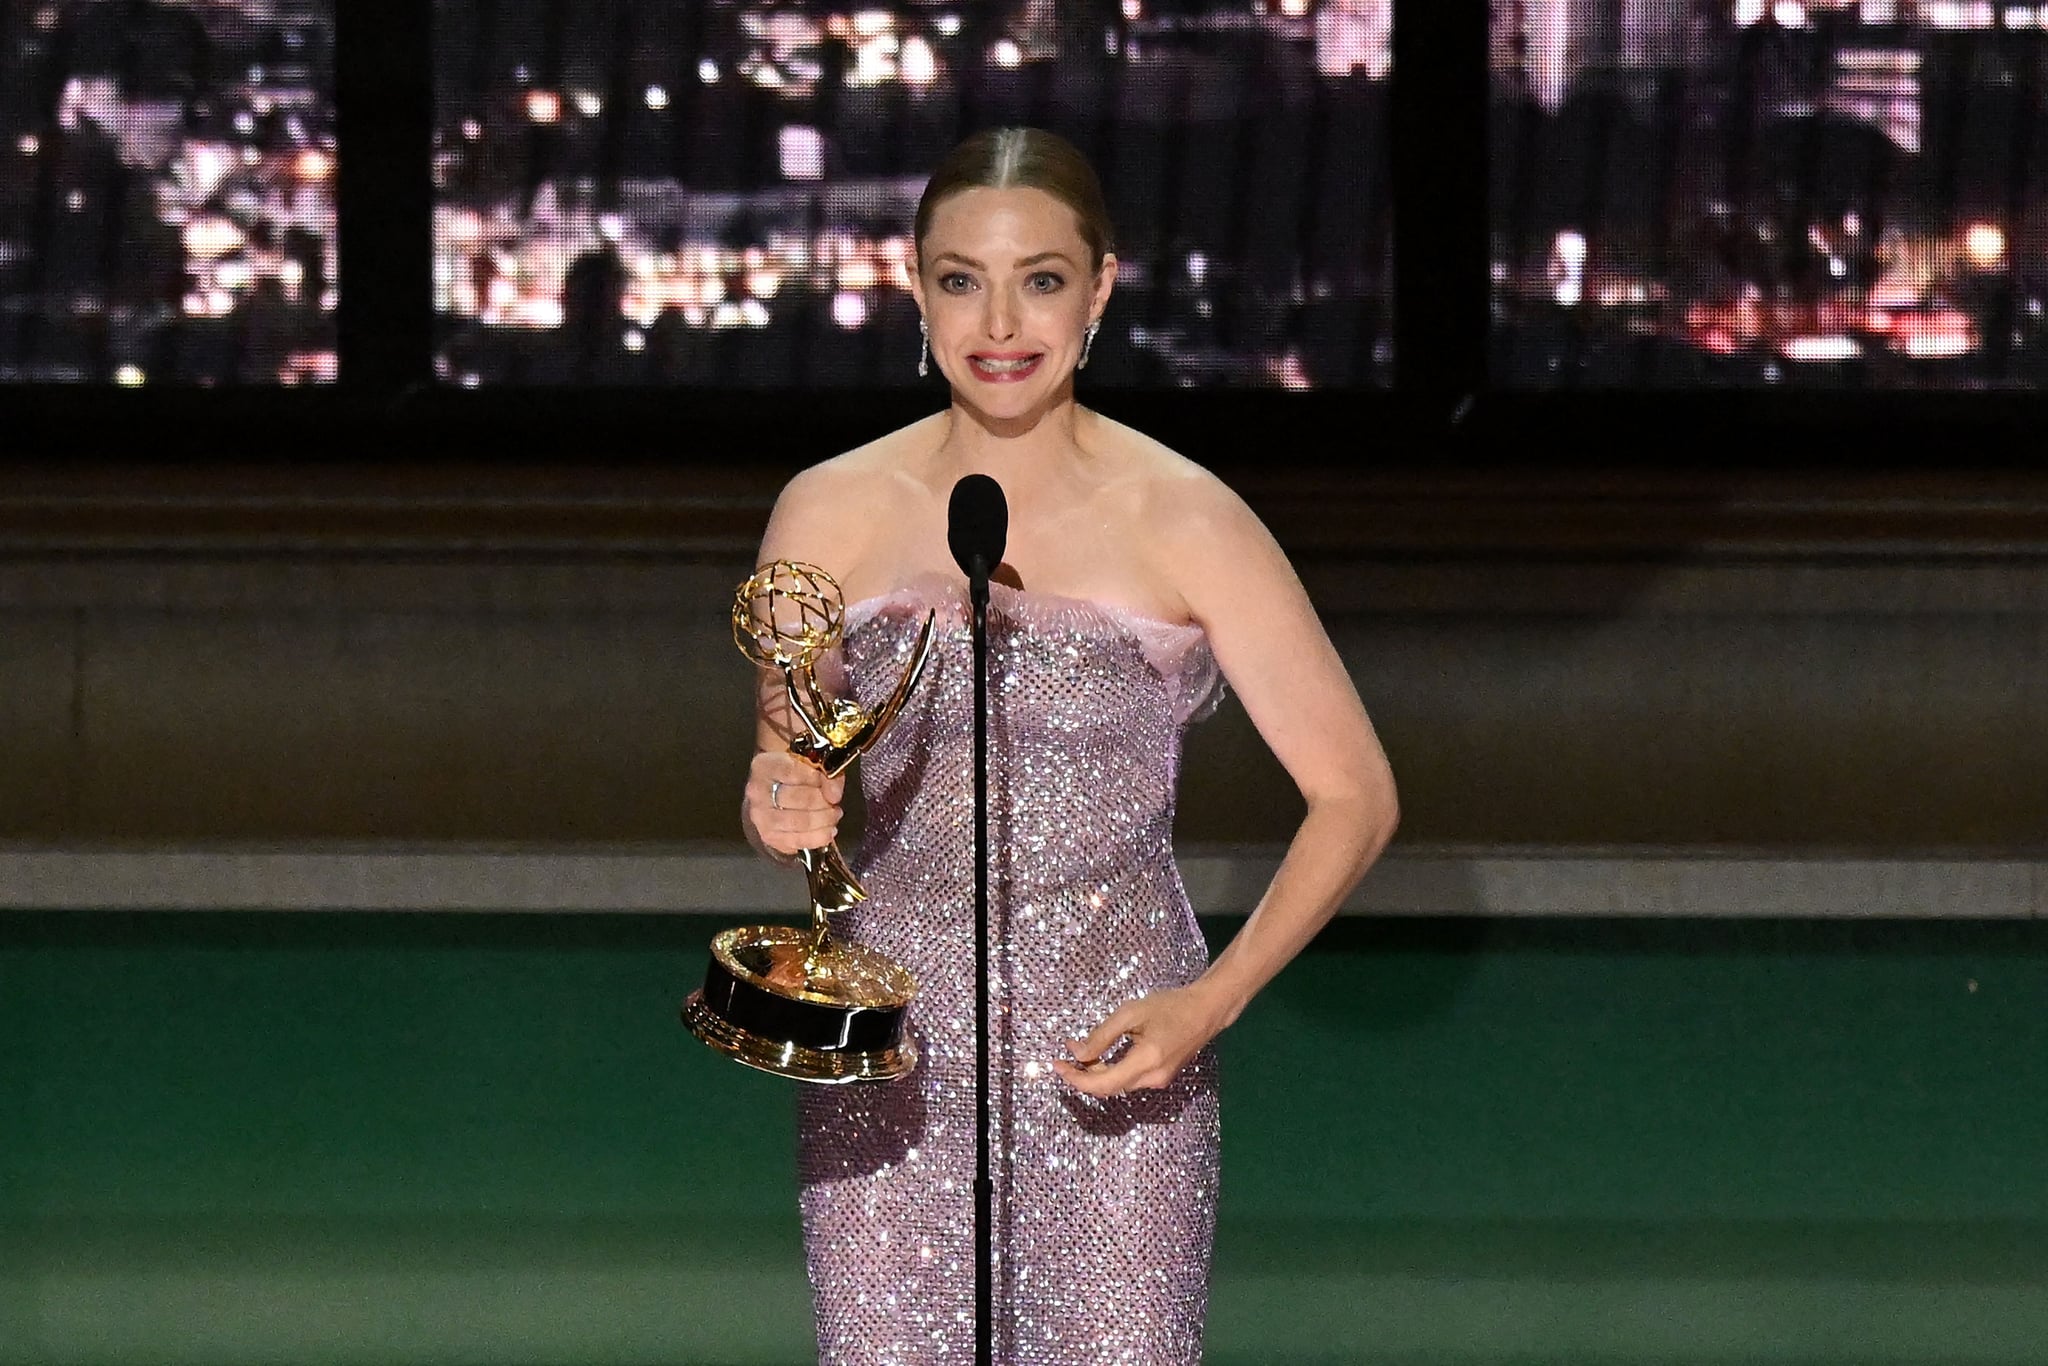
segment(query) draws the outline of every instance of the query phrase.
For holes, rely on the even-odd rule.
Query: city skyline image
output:
[[[1091,386],[1303,388],[1383,387],[1392,373],[1387,123],[1392,11],[1386,0],[1049,3],[1042,0],[836,5],[436,0],[435,267],[438,378],[449,384],[653,383],[751,387],[915,385],[916,314],[907,290],[911,216],[927,170],[967,131],[998,124],[1038,124],[1069,137],[1098,165],[1118,233],[1119,283],[1089,368]]]
[[[1512,0],[1491,9],[1491,376],[1510,388],[1731,385],[1951,389],[2035,387],[2048,377],[2048,235],[2048,127],[2041,100],[2048,63],[2048,7],[1924,0]]]

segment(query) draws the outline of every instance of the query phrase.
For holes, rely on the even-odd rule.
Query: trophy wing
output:
[[[798,736],[791,744],[791,750],[835,777],[870,747],[893,722],[920,679],[929,660],[935,632],[936,612],[929,612],[918,634],[909,663],[892,692],[841,741],[834,743],[799,705],[798,709],[810,734]],[[797,700],[797,690],[793,682],[789,692],[794,704]]]
[[[921,678],[930,656],[935,630],[936,612],[928,612],[913,648],[910,664],[890,695],[873,713],[858,746],[864,751],[891,725]]]

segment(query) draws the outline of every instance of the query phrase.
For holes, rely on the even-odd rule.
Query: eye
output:
[[[1063,288],[1066,282],[1063,276],[1054,271],[1040,271],[1029,277],[1028,286],[1035,292],[1046,294],[1054,293]]]
[[[965,292],[972,287],[972,279],[966,273],[956,271],[943,274],[939,280],[940,288],[946,292],[956,294]]]

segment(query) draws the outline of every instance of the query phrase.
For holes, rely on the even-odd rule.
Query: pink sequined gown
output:
[[[1072,1091],[1049,1064],[1125,999],[1194,979],[1207,953],[1172,858],[1170,842],[1181,729],[1216,693],[1217,671],[1200,628],[994,584],[990,612],[991,991],[996,1360],[1009,1366],[1164,1366],[1199,1362],[1218,1184],[1218,1104],[1214,1058],[1205,1051],[1169,1088],[1101,1102]],[[855,694],[871,703],[893,686],[926,610],[939,610],[939,632],[927,674],[895,726],[861,762],[868,817],[856,865],[872,899],[837,921],[841,934],[897,957],[920,981],[908,1022],[923,1054],[915,1074],[896,1083],[800,1089],[801,1205],[822,1362],[829,1366],[910,1366],[974,1361],[974,1132],[972,658],[963,584],[932,578],[849,607],[844,659]]]

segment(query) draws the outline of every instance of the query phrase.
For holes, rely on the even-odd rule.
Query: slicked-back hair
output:
[[[1114,250],[1113,232],[1099,179],[1083,154],[1069,141],[1054,133],[1031,127],[1001,127],[975,133],[953,148],[934,170],[922,194],[914,219],[914,237],[920,258],[935,208],[952,195],[974,188],[1006,189],[1025,188],[1041,190],[1067,205],[1076,215],[1080,233],[1091,254],[1091,269],[1100,269],[1104,256]]]

